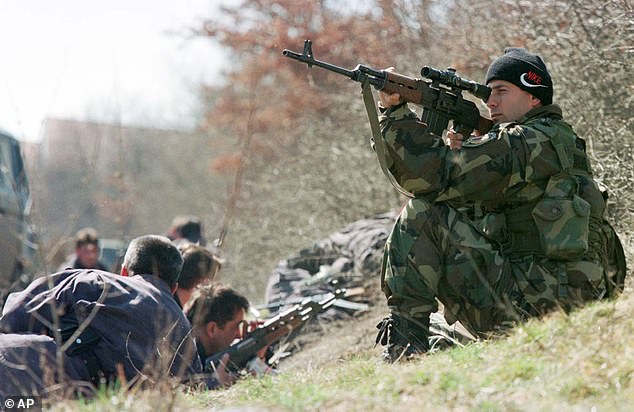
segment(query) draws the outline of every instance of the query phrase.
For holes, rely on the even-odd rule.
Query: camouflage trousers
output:
[[[593,262],[580,261],[566,262],[537,258],[531,255],[518,258],[501,252],[499,243],[482,235],[478,221],[444,203],[430,203],[422,199],[411,199],[400,215],[385,246],[381,284],[391,311],[407,318],[422,318],[438,310],[437,298],[443,305],[445,318],[450,325],[458,319],[473,336],[483,336],[501,327],[558,307],[566,309],[585,301],[602,297],[606,293],[602,266]]]

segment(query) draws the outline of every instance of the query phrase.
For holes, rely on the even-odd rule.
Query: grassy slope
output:
[[[634,403],[634,346],[630,343],[634,333],[634,298],[628,293],[617,301],[594,304],[568,316],[558,313],[542,321],[532,321],[518,328],[507,338],[423,356],[412,362],[388,366],[377,362],[376,350],[354,348],[317,367],[311,363],[271,378],[246,380],[228,390],[198,395],[195,400],[205,406],[221,409],[240,405],[275,410],[388,410],[393,407],[430,410],[438,408],[456,410],[588,410],[595,405],[600,410],[625,410]],[[326,343],[321,349],[329,349]]]
[[[87,404],[66,401],[52,406],[52,410],[107,411],[170,410],[291,410],[364,411],[407,410],[467,410],[514,411],[591,410],[595,407],[600,411],[629,410],[634,402],[634,298],[632,291],[631,273],[625,293],[616,301],[594,303],[569,315],[555,313],[542,320],[533,320],[515,329],[507,338],[473,344],[464,347],[422,356],[414,361],[387,366],[378,360],[379,348],[373,348],[376,321],[384,314],[385,307],[381,305],[365,316],[353,321],[328,325],[324,335],[317,340],[307,342],[301,352],[283,362],[277,376],[244,379],[228,390],[185,394],[159,390],[136,393],[108,393]]]

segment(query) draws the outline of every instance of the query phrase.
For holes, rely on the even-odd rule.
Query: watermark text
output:
[[[3,398],[0,397],[0,411],[7,412],[42,412],[42,399],[38,396],[6,396]]]

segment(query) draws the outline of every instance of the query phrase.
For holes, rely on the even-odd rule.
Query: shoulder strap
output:
[[[553,136],[551,136],[551,140],[555,149],[561,165],[564,171],[570,169],[572,165],[567,154],[566,145],[560,134],[558,129]]]
[[[572,162],[570,162],[567,152],[571,145],[567,144],[568,142],[561,135],[559,128],[555,126],[550,122],[544,119],[533,126],[550,138],[559,160],[562,170],[566,171],[572,167]]]
[[[591,168],[584,148],[583,141],[579,139],[570,126],[563,122],[554,122],[550,119],[545,118],[530,125],[550,138],[557,155],[563,171],[574,169],[591,174]],[[577,144],[578,140],[581,144],[579,148]]]
[[[413,194],[403,188],[396,180],[386,165],[386,150],[382,135],[381,135],[375,101],[370,88],[369,82],[365,81],[362,84],[362,91],[364,103],[371,129],[375,148],[380,166],[384,174],[396,190],[402,194],[410,198],[414,198]]]

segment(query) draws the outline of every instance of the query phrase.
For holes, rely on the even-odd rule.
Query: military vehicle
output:
[[[35,256],[34,234],[30,222],[31,199],[30,192],[19,141],[6,131],[0,129],[0,301],[5,293],[20,280],[26,269],[32,266]]]
[[[127,247],[127,243],[122,240],[116,239],[107,239],[99,239],[100,251],[99,259],[111,273],[119,273]]]

